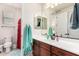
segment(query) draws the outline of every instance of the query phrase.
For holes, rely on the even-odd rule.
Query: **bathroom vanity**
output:
[[[57,46],[57,43],[54,43],[54,45],[53,44],[52,45],[43,41],[37,40],[36,39],[33,39],[34,41],[33,41],[33,54],[34,56],[78,56],[78,54],[72,52],[74,52],[68,51],[66,49],[64,49]],[[72,50],[74,50],[71,48]],[[58,44],[61,45],[58,43]],[[53,42],[52,42],[53,43]],[[56,45],[55,45],[56,44]]]
[[[37,17],[34,19],[34,28],[33,39],[34,37],[33,41],[34,39],[33,44],[33,55],[36,56],[75,56],[79,55],[79,45],[78,47],[79,43],[79,29],[75,29],[77,30],[71,28],[72,24],[71,24],[70,20],[74,20],[70,18],[72,17],[71,16],[73,13],[74,4],[59,4],[59,5],[53,8],[49,8],[51,9],[40,8],[42,9],[41,13],[43,14],[41,14],[42,17]],[[51,27],[53,31],[53,35],[54,34],[58,36],[58,41],[50,39],[49,37],[47,40],[47,35],[49,35],[49,28]],[[42,18],[44,16],[45,16],[45,19]],[[51,11],[49,13],[48,9]],[[35,26],[38,25],[39,25],[40,22],[40,26]],[[44,27],[46,28],[41,28]]]

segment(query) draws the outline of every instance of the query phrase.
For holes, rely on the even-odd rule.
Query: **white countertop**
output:
[[[66,38],[60,38],[59,36],[59,41],[47,39],[43,36],[36,35],[32,37],[37,40],[38,40],[51,45],[54,46],[56,46],[57,47],[65,50],[79,55],[79,40],[70,39]]]

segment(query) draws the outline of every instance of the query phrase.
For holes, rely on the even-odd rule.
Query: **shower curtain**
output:
[[[20,49],[21,49],[21,19],[19,19],[18,24],[18,28],[17,39],[17,48]]]

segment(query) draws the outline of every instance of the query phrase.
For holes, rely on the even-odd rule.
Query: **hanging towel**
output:
[[[28,42],[25,41],[28,40],[28,26],[26,25],[24,29],[23,36],[23,46],[22,51],[23,49],[23,55],[25,55],[26,51],[27,46],[26,48],[26,46]]]
[[[32,41],[33,43],[32,36],[32,29],[30,25],[29,24],[28,32],[28,36],[29,44],[28,49],[28,53],[32,52]]]
[[[29,42],[32,43],[33,42],[32,37],[32,29],[30,25],[29,26],[29,30],[28,35],[29,33],[28,39],[29,37]]]
[[[29,54],[32,50],[32,37],[31,26],[26,25],[25,29],[24,30],[23,44],[23,54],[24,56]]]
[[[71,16],[70,21],[71,25],[72,24],[71,28],[74,29],[78,29],[79,27],[79,3],[75,3],[73,13]]]
[[[50,36],[51,37],[53,35],[53,31],[52,27],[49,27],[48,32],[47,38],[48,40]]]

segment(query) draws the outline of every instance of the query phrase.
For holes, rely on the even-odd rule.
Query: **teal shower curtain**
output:
[[[32,50],[32,30],[30,25],[26,25],[24,29],[23,40],[23,55],[28,55]]]

